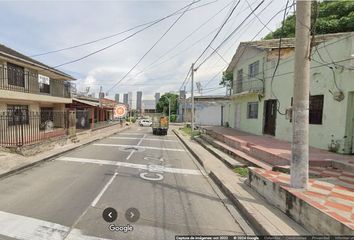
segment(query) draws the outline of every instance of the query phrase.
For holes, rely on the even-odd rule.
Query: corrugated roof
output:
[[[100,103],[98,102],[89,101],[76,98],[73,98],[73,101],[76,101],[87,105],[96,107],[100,105]]]
[[[75,80],[75,78],[59,70],[55,69],[36,60],[29,57],[10,48],[2,44],[0,44],[0,55],[11,58],[27,63],[31,64],[44,69],[60,75],[65,77],[71,80]]]

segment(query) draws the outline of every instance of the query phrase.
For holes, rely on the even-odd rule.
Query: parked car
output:
[[[150,127],[152,125],[152,121],[148,119],[141,119],[139,123],[140,126],[145,126]]]

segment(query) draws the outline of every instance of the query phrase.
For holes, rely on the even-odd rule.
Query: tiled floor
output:
[[[335,175],[328,176],[327,170],[321,169],[310,170],[322,174],[323,178],[311,179],[309,181],[309,188],[305,191],[295,191],[290,188],[290,176],[287,174],[266,170],[259,168],[252,169],[262,176],[274,182],[278,182],[285,188],[301,199],[312,205],[314,207],[331,216],[337,220],[352,228],[354,231],[354,175],[344,172],[340,175],[334,176]]]

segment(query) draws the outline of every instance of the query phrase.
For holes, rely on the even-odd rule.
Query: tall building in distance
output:
[[[128,99],[129,101],[128,97],[128,93],[124,93],[123,98],[123,103],[128,104],[129,104],[129,102]]]
[[[160,93],[155,93],[155,106],[157,104],[160,98]]]
[[[121,94],[117,93],[115,95],[115,102],[118,103],[119,103],[120,99],[120,95]]]
[[[129,108],[132,109],[133,107],[133,103],[132,105],[133,101],[133,96],[132,92],[128,92],[128,100]]]
[[[141,113],[142,107],[142,91],[137,91],[136,107],[137,111],[140,113]]]

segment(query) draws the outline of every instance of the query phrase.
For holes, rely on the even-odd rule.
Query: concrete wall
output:
[[[196,104],[195,119],[195,123],[198,125],[213,125],[220,126],[221,124],[221,104],[200,103],[199,103]]]
[[[353,235],[353,231],[347,226],[314,207],[309,204],[308,202],[304,201],[292,193],[285,189],[277,182],[273,182],[263,177],[255,172],[251,169],[249,173],[248,182],[251,186],[254,189],[266,199],[270,203],[279,209],[300,224],[312,234],[331,235]]]
[[[345,59],[349,59],[354,53],[354,48],[353,37],[344,37],[343,40],[335,39],[319,45],[313,50],[314,56],[311,65],[310,95],[324,95],[323,120],[321,125],[310,124],[310,146],[327,149],[332,140],[338,144],[338,152],[345,153],[352,153],[352,142],[354,127],[352,122],[354,101],[353,95],[354,89],[354,60],[341,63],[336,65],[330,64],[324,67],[322,62],[329,63]],[[229,116],[230,127],[235,127],[235,118],[236,104],[241,104],[241,111],[240,130],[261,135],[263,131],[264,101],[270,99],[279,99],[280,105],[276,120],[276,130],[275,137],[282,140],[291,141],[292,137],[292,123],[283,115],[286,109],[291,106],[291,99],[293,95],[293,86],[294,56],[293,52],[288,49],[284,52],[274,79],[272,81],[276,56],[273,52],[268,52],[266,56],[264,51],[257,54],[252,50],[249,54],[245,54],[242,65],[237,66],[234,70],[234,82],[237,75],[237,70],[242,67],[247,74],[249,64],[257,60],[261,62],[264,72],[259,75],[265,79],[265,87],[264,96],[260,95],[259,111],[257,120],[253,120],[247,119],[247,102],[257,99],[249,94],[242,96],[234,95],[232,102],[231,112]],[[341,101],[335,101],[332,94],[339,91],[340,88],[344,93],[344,99]],[[333,66],[334,74],[328,66]]]

